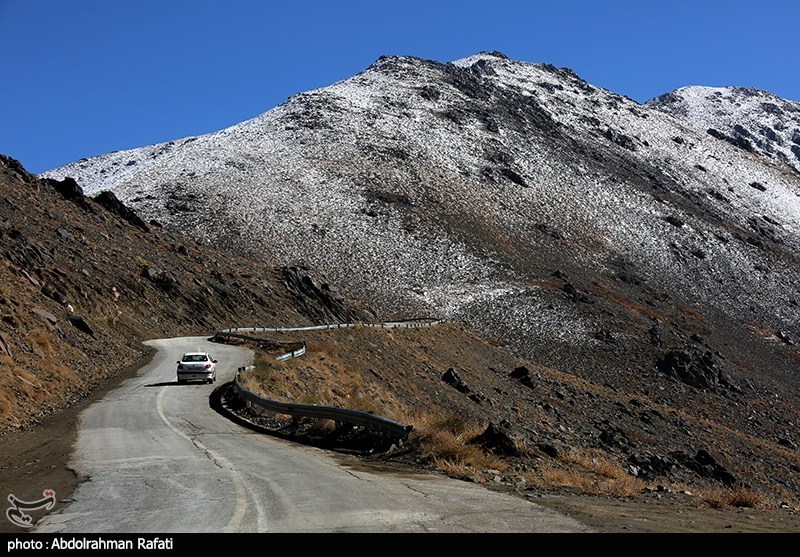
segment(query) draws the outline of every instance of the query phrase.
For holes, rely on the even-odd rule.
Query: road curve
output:
[[[71,501],[57,513],[45,516],[36,527],[35,532],[82,533],[279,532],[533,532],[546,533],[591,532],[589,527],[524,499],[493,492],[477,485],[425,473],[405,475],[349,469],[329,452],[256,433],[226,420],[208,405],[212,389],[234,377],[236,368],[253,362],[252,350],[209,342],[204,336],[148,341],[158,351],[151,363],[82,413],[71,466],[88,479],[75,490]],[[177,385],[174,364],[183,351],[209,351],[219,360],[217,385]]]

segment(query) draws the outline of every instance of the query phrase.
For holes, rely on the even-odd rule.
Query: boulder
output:
[[[657,370],[685,384],[701,389],[712,389],[722,386],[735,390],[739,390],[723,370],[715,355],[709,350],[699,350],[693,347],[682,350],[671,350],[658,357],[656,364]]]
[[[532,379],[526,366],[518,366],[508,375],[513,379],[517,379],[521,383],[526,386],[530,388],[534,388],[534,384]]]
[[[89,325],[83,317],[75,315],[76,316],[69,316],[68,319],[71,324],[77,329],[82,332],[92,337],[96,336],[95,335],[94,331]]]
[[[446,383],[454,388],[460,392],[467,394],[471,392],[470,387],[466,383],[460,376],[454,368],[449,368],[442,376],[442,380]]]
[[[469,441],[469,444],[478,446],[498,456],[510,456],[514,457],[521,456],[522,452],[519,447],[520,445],[508,429],[502,427],[490,422],[485,430],[480,434]]]

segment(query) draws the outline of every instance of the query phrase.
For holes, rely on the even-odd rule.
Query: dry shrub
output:
[[[315,419],[310,422],[309,429],[309,433],[316,436],[319,435],[326,435],[332,433],[336,429],[336,425],[334,421],[325,419]]]
[[[10,411],[12,406],[11,401],[8,397],[6,392],[0,390],[0,420],[6,420]]]
[[[645,486],[644,482],[630,475],[612,478],[606,476],[580,471],[549,468],[540,471],[540,478],[534,478],[526,477],[529,483],[543,487],[550,487],[571,488],[585,494],[621,497],[631,497],[640,493]]]
[[[28,338],[36,351],[43,356],[48,356],[53,354],[54,350],[52,345],[46,332],[39,328],[37,328],[30,331]]]
[[[303,391],[299,396],[296,401],[301,404],[320,405],[324,405],[324,402],[320,400],[319,396],[313,392]]]
[[[629,475],[617,462],[611,459],[601,452],[596,451],[576,451],[570,452],[564,455],[564,461],[577,465],[586,470],[601,476],[612,479],[619,479]]]
[[[598,495],[607,495],[621,497],[628,497],[638,495],[647,485],[641,480],[627,473],[621,465],[608,457],[601,451],[575,451],[565,454],[559,463],[545,465],[535,473],[525,474],[526,481],[532,485],[543,487],[571,488],[585,494]]]
[[[706,490],[700,494],[699,502],[700,506],[717,509],[738,508],[743,507],[763,510],[775,505],[771,498],[760,492],[749,488],[740,487],[732,489],[714,489]]]
[[[483,483],[484,479],[480,473],[461,463],[442,458],[434,457],[431,463],[433,468],[442,472],[449,477],[456,479],[471,481],[477,483]]]
[[[325,343],[309,342],[311,343],[307,343],[307,351],[308,355],[312,355],[318,359],[325,361],[334,366],[341,365],[341,355],[338,347],[334,345]]]
[[[456,437],[470,439],[480,434],[484,428],[479,424],[472,423],[463,416],[459,414],[436,415],[419,413],[416,420],[418,431],[437,432],[441,431],[449,433]]]
[[[486,453],[479,447],[467,443],[486,429],[479,424],[470,423],[462,416],[454,414],[440,416],[422,415],[415,421],[415,428],[410,440],[415,445],[422,456],[435,467],[448,474],[456,469],[460,469],[462,473],[472,477],[476,473],[470,469],[490,468],[505,471],[509,466],[497,457]]]
[[[21,326],[21,322],[16,313],[12,311],[12,312],[7,313],[2,316],[2,320],[9,324],[11,326],[15,328],[19,328]]]
[[[241,378],[244,385],[248,390],[270,397],[280,397],[287,391],[290,386],[284,375],[286,368],[284,362],[276,362],[272,356],[261,353],[257,353],[254,361],[255,369],[250,372],[242,373]]]
[[[49,366],[49,370],[56,379],[60,381],[66,381],[70,383],[77,384],[80,380],[79,376],[70,368],[62,364],[57,363]]]
[[[377,415],[382,415],[383,413],[376,401],[367,396],[356,396],[347,397],[346,407],[350,409],[374,414]]]

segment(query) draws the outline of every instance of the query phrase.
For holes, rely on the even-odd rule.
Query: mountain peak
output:
[[[731,86],[721,87],[699,86],[685,86],[650,100],[646,105],[684,120],[718,138],[723,139],[745,150],[775,160],[800,172],[800,103],[783,99],[770,92],[752,87]]]
[[[458,66],[467,67],[471,66],[477,63],[485,64],[489,62],[507,61],[511,60],[508,56],[501,52],[497,51],[482,51],[470,56],[452,61],[451,63]]]

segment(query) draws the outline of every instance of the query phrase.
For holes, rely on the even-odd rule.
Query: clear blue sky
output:
[[[515,59],[571,68],[587,81],[641,102],[684,85],[753,86],[795,101],[800,100],[800,3],[795,0],[655,0],[451,1],[402,1],[136,0],[0,0],[0,153],[19,159],[30,172],[41,172],[78,159],[219,130],[265,112],[296,93],[330,84],[362,71],[381,55],[411,55],[446,62],[486,50],[498,50]]]

